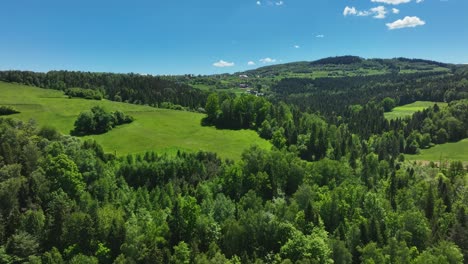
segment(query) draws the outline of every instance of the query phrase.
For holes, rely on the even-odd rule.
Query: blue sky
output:
[[[330,56],[345,55],[356,55],[368,58],[384,58],[399,57],[422,58],[454,63],[468,63],[468,0],[462,0],[230,0],[135,0],[131,1],[85,0],[68,1],[60,0],[3,0],[0,9],[0,70],[13,69],[43,71],[58,69],[109,72],[129,72],[155,74],[207,74],[239,71],[279,63],[317,59]]]

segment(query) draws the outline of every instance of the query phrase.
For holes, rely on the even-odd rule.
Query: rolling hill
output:
[[[454,65],[427,60],[402,58],[386,59],[366,59],[355,56],[341,56],[337,57],[331,57],[309,62],[305,61],[273,65],[262,67],[256,69],[243,72],[237,74],[242,75],[266,77],[299,77],[306,78],[331,77],[360,76],[373,75],[391,73],[404,73],[427,72],[436,72],[445,73],[450,72]]]
[[[397,79],[407,83],[420,79],[424,80],[453,78],[453,76],[468,75],[468,71],[466,65],[457,65],[421,59],[395,58],[391,59],[366,59],[355,56],[327,57],[316,61],[303,61],[271,65],[232,74],[221,74],[202,76],[171,76],[176,82],[184,83],[204,91],[232,92],[238,94],[251,90],[274,96],[279,93],[310,93],[309,88],[317,87],[317,92],[327,92],[327,87],[332,86],[333,92],[338,95],[349,88],[354,89],[353,87],[347,87],[362,81],[366,84],[369,78],[373,78],[383,85],[393,82]],[[291,87],[290,83],[299,81],[299,87]],[[341,81],[340,87],[335,86]],[[369,90],[369,86],[364,89]],[[421,88],[413,86],[412,88]]]

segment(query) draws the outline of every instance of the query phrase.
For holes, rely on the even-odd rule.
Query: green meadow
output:
[[[446,107],[448,103],[439,102],[417,101],[416,102],[409,104],[401,106],[396,107],[390,112],[385,113],[385,118],[389,119],[393,119],[406,117],[411,115],[418,111],[421,111],[427,108],[434,106],[434,104],[436,104],[440,107]]]
[[[468,139],[464,139],[460,141],[453,143],[447,143],[435,146],[431,148],[427,149],[421,150],[420,154],[414,155],[405,155],[406,159],[410,160],[431,161],[437,162],[438,161],[461,161],[468,162]]]
[[[155,151],[159,153],[174,153],[178,150],[193,151],[201,150],[215,152],[224,158],[239,159],[242,151],[252,145],[257,145],[266,149],[272,147],[269,142],[259,137],[256,132],[249,130],[220,130],[213,127],[204,127],[200,125],[203,114],[181,111],[153,108],[153,107],[122,103],[105,100],[98,101],[74,98],[70,99],[60,91],[39,88],[15,84],[0,82],[0,105],[9,105],[15,107],[21,113],[8,116],[25,121],[32,119],[37,120],[38,126],[50,125],[56,128],[63,134],[69,134],[73,127],[74,121],[80,112],[87,110],[96,105],[100,105],[109,111],[120,110],[136,118],[133,123],[117,127],[105,134],[84,137],[94,139],[102,145],[105,151],[121,155],[133,153],[142,153],[146,151]]]

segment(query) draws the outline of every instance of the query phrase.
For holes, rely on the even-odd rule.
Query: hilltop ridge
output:
[[[458,65],[423,59],[414,59],[399,57],[400,58],[385,59],[375,58],[367,59],[357,56],[346,55],[346,56],[328,57],[313,61],[302,61],[271,65],[261,67],[251,70],[235,73],[235,75],[246,75],[267,77],[270,76],[312,74],[315,72],[328,72],[329,74],[323,77],[338,75],[346,75],[338,71],[344,71],[349,74],[354,72],[354,75],[368,75],[389,73],[396,72],[402,73],[425,72],[429,71],[444,72],[451,71],[459,66]]]

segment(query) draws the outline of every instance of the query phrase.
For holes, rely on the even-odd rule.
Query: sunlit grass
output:
[[[421,111],[427,108],[434,106],[434,104],[436,104],[440,107],[446,107],[448,103],[438,102],[420,101],[416,101],[416,102],[409,104],[401,106],[396,107],[390,112],[385,113],[385,118],[389,119],[393,119],[406,117],[411,115],[418,111]]]
[[[109,111],[120,110],[134,117],[135,121],[130,124],[120,126],[105,134],[89,136],[86,138],[93,138],[103,146],[105,151],[121,155],[131,153],[142,153],[146,151],[166,152],[173,153],[178,150],[193,151],[204,150],[218,153],[223,158],[238,159],[243,150],[253,144],[258,145],[263,148],[270,148],[271,144],[267,141],[260,138],[255,131],[247,130],[219,130],[213,127],[204,127],[200,125],[203,114],[188,112],[163,109],[104,100],[100,101],[80,99],[76,98],[70,99],[60,91],[51,90],[0,82],[0,105],[12,105],[21,113],[8,116],[25,121],[32,119],[36,120],[39,126],[50,125],[55,127],[64,134],[69,134],[73,127],[74,121],[80,112],[87,110],[96,105],[100,105]]]
[[[455,161],[453,160],[468,162],[468,139],[465,139],[458,142],[453,143],[449,143],[438,145],[428,149],[421,150],[420,154],[414,155],[406,155],[407,160],[413,160],[432,161],[436,162],[439,161]]]

